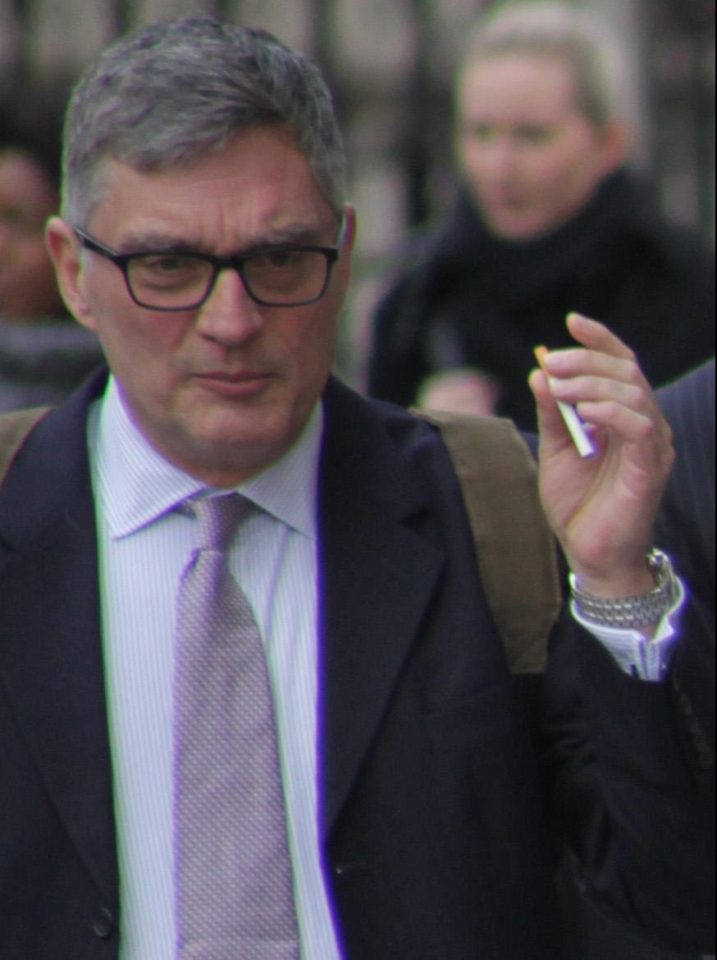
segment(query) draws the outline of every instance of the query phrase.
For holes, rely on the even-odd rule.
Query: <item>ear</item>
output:
[[[80,244],[72,228],[60,217],[52,217],[48,222],[46,229],[46,245],[54,266],[59,288],[66,306],[78,322],[89,329],[96,330],[96,323],[84,293],[86,280],[83,267]]]

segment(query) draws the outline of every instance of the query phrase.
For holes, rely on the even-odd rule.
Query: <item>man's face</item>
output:
[[[501,239],[527,241],[552,232],[573,217],[589,201],[600,181],[623,160],[623,150],[610,131],[596,126],[577,108],[574,81],[570,67],[559,59],[506,53],[476,60],[462,73],[457,90],[458,133],[457,150],[466,182],[490,229]]]
[[[333,359],[338,315],[348,281],[353,215],[349,209],[346,238],[327,293],[319,302],[300,307],[263,307],[252,301],[236,271],[222,270],[208,300],[199,309],[168,313],[143,308],[132,302],[120,270],[106,258],[86,250],[79,259],[74,235],[61,220],[51,225],[49,237],[67,297],[81,323],[97,331],[131,417],[157,450],[173,463],[208,483],[223,487],[238,483],[276,461],[297,439],[325,385]],[[338,221],[319,192],[306,159],[286,132],[274,126],[241,132],[223,151],[208,155],[192,165],[157,173],[142,173],[112,160],[101,175],[101,198],[84,229],[103,244],[122,253],[174,248],[223,255],[286,241],[333,246],[338,232]]]
[[[44,225],[48,217],[55,212],[57,204],[57,192],[42,169],[29,155],[14,149],[0,149],[0,317],[15,321],[30,321],[58,314],[61,305],[54,274],[44,241]]]

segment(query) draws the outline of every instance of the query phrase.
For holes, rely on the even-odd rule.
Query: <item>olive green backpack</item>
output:
[[[547,655],[547,638],[562,606],[555,541],[540,504],[535,463],[526,443],[510,421],[498,418],[479,418],[435,412],[421,412],[420,416],[438,427],[451,455],[461,486],[475,541],[480,574],[498,630],[504,642],[509,666],[512,674],[538,674],[543,672]],[[35,408],[0,415],[0,486],[11,463],[26,437],[48,408]]]

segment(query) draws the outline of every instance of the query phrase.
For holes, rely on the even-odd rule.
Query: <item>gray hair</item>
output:
[[[570,67],[575,80],[578,109],[595,125],[602,126],[624,113],[626,104],[625,92],[628,72],[627,56],[620,39],[609,30],[607,25],[585,9],[558,2],[509,2],[499,5],[487,15],[470,37],[465,51],[463,70],[479,59],[512,54],[544,57],[563,61]]]
[[[192,17],[150,25],[122,38],[104,50],[76,84],[67,110],[63,159],[62,215],[76,223],[85,223],[102,192],[102,161],[109,157],[143,172],[171,169],[223,148],[239,130],[269,124],[288,125],[309,162],[318,186],[332,208],[339,214],[344,201],[346,160],[330,94],[318,68],[305,57],[289,49],[267,31],[245,28],[208,17]]]

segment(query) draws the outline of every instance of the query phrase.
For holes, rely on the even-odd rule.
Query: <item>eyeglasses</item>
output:
[[[144,308],[160,311],[187,311],[200,308],[210,296],[220,271],[231,268],[239,274],[249,296],[258,304],[271,307],[297,307],[314,303],[323,297],[329,285],[332,269],[338,258],[345,230],[345,220],[342,221],[335,246],[288,244],[267,245],[242,254],[223,256],[173,250],[118,253],[77,227],[73,228],[84,248],[108,259],[122,271],[129,294],[135,303]]]

